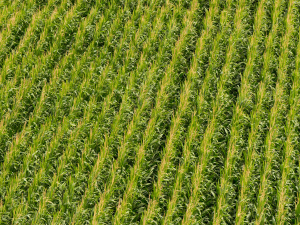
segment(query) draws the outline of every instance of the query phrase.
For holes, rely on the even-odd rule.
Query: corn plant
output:
[[[197,7],[192,6],[197,6],[197,2],[195,0],[191,5],[191,10],[187,12],[186,16],[183,20],[184,24],[183,23],[184,28],[181,34],[180,38],[177,42],[175,48],[175,52],[173,52],[173,58],[170,65],[167,67],[166,75],[163,79],[161,89],[160,89],[156,98],[156,103],[160,107],[166,107],[165,113],[167,113],[167,116],[170,116],[171,111],[168,112],[167,107],[169,106],[164,104],[165,100],[163,99],[168,96],[172,96],[172,94],[168,95],[164,95],[166,90],[171,90],[172,88],[168,89],[168,85],[172,85],[173,76],[171,79],[171,72],[173,67],[175,70],[175,65],[178,66],[178,75],[180,74],[180,70],[185,68],[184,66],[182,67],[179,66],[181,58],[180,54],[186,53],[183,50],[185,45],[187,45],[185,49],[187,54],[191,53],[194,50],[187,43],[187,42],[192,45],[194,42],[193,36],[198,34],[192,32],[192,25],[187,23],[189,17],[195,16],[197,11]],[[98,221],[102,221],[102,223],[109,223],[113,215],[115,204],[114,197],[116,196],[111,196],[109,192],[112,191],[109,189],[121,188],[113,183],[103,192],[105,194],[100,197],[100,204],[95,208],[95,214],[93,220]],[[127,218],[131,223],[139,221],[139,218],[137,214],[141,214],[140,212],[136,212],[136,214],[134,214],[135,209],[127,209],[134,211],[129,213],[135,216],[134,220],[129,217]],[[151,116],[150,120],[145,132],[151,132],[149,131],[155,127],[151,126],[156,119],[153,119],[153,116]],[[139,164],[138,162],[130,168],[129,166],[127,173],[134,170],[134,168]],[[159,116],[158,109],[159,108],[155,108],[153,113],[152,113],[155,117]],[[103,196],[103,201],[109,200],[109,207],[104,205],[108,203],[101,203],[102,197]],[[186,65],[190,62],[181,61],[182,65]],[[119,216],[119,212],[117,209],[115,217],[117,218]],[[126,196],[127,191],[125,185],[123,190],[125,191],[124,195]],[[132,181],[136,182],[135,179],[129,179],[131,184]],[[199,17],[202,17],[201,11],[199,11]],[[141,157],[138,152],[136,157]],[[110,200],[110,196],[114,198]],[[175,85],[173,90],[176,90]],[[142,159],[137,159],[139,162]],[[121,162],[126,159],[123,158]],[[132,171],[130,177],[133,175]],[[186,41],[190,39],[190,42]],[[174,75],[174,80],[176,77]],[[161,125],[163,123],[158,123]],[[116,174],[111,174],[114,176]],[[142,147],[137,149],[144,148]],[[119,178],[116,182],[118,182]],[[111,179],[114,180],[114,178]]]
[[[281,54],[279,60],[279,64],[277,77],[276,88],[273,94],[274,103],[269,116],[269,130],[263,147],[264,153],[263,159],[264,161],[261,172],[260,183],[256,206],[256,217],[255,224],[260,224],[269,221],[275,221],[275,217],[277,209],[277,204],[278,204],[276,196],[278,182],[282,179],[280,169],[282,162],[282,152],[283,144],[286,140],[285,125],[288,113],[290,110],[289,101],[289,95],[292,84],[291,76],[295,67],[295,54],[297,46],[299,33],[299,3],[295,5],[293,1],[289,3],[286,22],[286,33],[283,39],[283,43],[281,47]]]
[[[1,9],[0,18],[0,31],[2,31],[2,29],[6,27],[9,22],[8,22],[11,17],[23,7],[24,7],[24,1],[11,1],[13,2],[6,0],[2,0],[0,3],[0,11]]]
[[[37,65],[31,73],[31,77],[30,82],[26,81],[24,83],[25,86],[21,86],[16,96],[15,95],[16,106],[12,108],[13,112],[8,115],[5,119],[6,123],[1,130],[1,148],[0,161],[3,161],[3,154],[7,151],[7,147],[9,146],[10,142],[9,138],[19,132],[28,119],[28,117],[33,111],[36,103],[39,97],[42,92],[43,87],[47,82],[51,80],[51,72],[55,67],[57,63],[71,46],[72,42],[74,41],[76,32],[78,28],[78,24],[83,16],[89,11],[91,4],[89,3],[81,2],[78,7],[73,10],[76,12],[70,11],[70,15],[65,18],[65,27],[68,28],[64,30],[58,38],[58,40],[55,44],[55,48],[51,49],[49,54],[42,58],[42,62]],[[93,20],[95,13],[91,16],[86,20]],[[84,24],[84,21],[80,22]]]
[[[72,122],[68,124],[71,124],[72,127]],[[98,93],[101,94],[102,94],[102,92]],[[125,19],[125,21],[126,21],[126,20]],[[75,113],[75,115],[76,115],[76,114]]]
[[[9,53],[17,47],[31,21],[35,15],[36,13],[40,8],[45,6],[47,2],[43,0],[29,0],[24,3],[24,7],[20,8],[22,9],[13,15],[13,16],[10,20],[7,25],[7,29],[4,29],[0,34],[0,38],[1,42],[0,47],[0,68],[2,68],[4,60]]]
[[[299,101],[300,0],[102,0],[0,0],[0,224],[230,224],[299,224],[300,212]]]
[[[240,178],[241,184],[240,183],[238,202],[236,212],[236,224],[242,224],[251,221],[255,218],[255,206],[257,192],[257,188],[260,175],[259,166],[260,168],[260,158],[262,153],[261,146],[265,137],[268,124],[268,113],[270,105],[272,102],[272,90],[275,85],[276,79],[276,74],[278,63],[276,55],[279,53],[281,40],[279,37],[282,37],[285,31],[284,22],[286,18],[286,11],[287,1],[275,1],[272,18],[272,28],[267,38],[266,49],[262,59],[264,59],[263,68],[261,74],[261,78],[256,95],[256,99],[254,108],[251,113],[250,120],[251,127],[247,143],[247,150],[245,156],[245,163],[243,171]]]
[[[173,118],[173,122],[171,126],[169,136],[166,142],[166,146],[164,150],[164,156],[158,170],[157,181],[154,186],[150,201],[148,207],[145,211],[141,221],[145,224],[157,223],[162,220],[164,212],[166,209],[168,199],[171,195],[175,180],[176,168],[182,159],[181,158],[182,147],[181,143],[187,131],[187,125],[192,120],[193,112],[196,106],[196,101],[193,100],[196,98],[198,88],[203,84],[204,74],[199,67],[205,71],[205,66],[207,69],[207,57],[210,46],[208,41],[214,38],[212,33],[216,32],[219,26],[218,22],[220,18],[220,14],[224,6],[220,1],[210,2],[209,10],[203,24],[203,31],[200,38],[197,41],[195,55],[193,59],[192,64],[187,76],[187,80],[183,88],[183,90],[180,96],[180,103],[178,111],[176,113],[176,118]],[[213,30],[211,26],[215,26]]]
[[[103,121],[102,122],[104,116],[109,117],[107,116],[112,116],[116,113],[109,113],[108,115],[108,109],[104,108],[100,114],[99,117],[98,121],[95,125],[91,127],[90,133],[95,133],[96,131],[96,137],[102,133],[102,132],[99,131],[104,131],[109,129],[109,123],[107,123],[108,119],[108,118]],[[115,102],[114,98],[118,96],[114,96],[115,94],[116,93],[112,93],[106,98],[105,99],[103,106],[108,106],[110,107],[111,102]],[[99,140],[95,140],[91,137],[85,145],[87,146],[91,145],[95,145],[97,143],[92,143]],[[122,83],[117,84],[119,83],[113,85],[117,88],[114,88],[121,92],[122,90]],[[93,121],[97,118],[93,119],[93,118],[94,117],[89,114],[85,115],[84,114],[84,119],[90,120],[91,118]],[[132,65],[130,66],[125,62],[126,67],[125,67],[128,72],[132,69],[133,69]],[[133,55],[134,51],[130,50],[129,55]],[[87,157],[92,157],[96,153],[91,151],[91,155],[92,153],[94,154]],[[141,32],[135,33],[143,36],[143,32]],[[59,192],[63,192],[64,190],[65,189],[60,188]],[[118,109],[113,107],[112,109],[116,110]],[[75,182],[77,177],[73,178],[73,182],[75,178]],[[119,73],[122,73],[120,72],[124,70],[122,69],[121,69]],[[136,40],[137,38],[136,37],[132,40]],[[76,162],[72,161],[73,165]],[[78,161],[79,164],[83,161]],[[78,178],[83,179],[83,176]],[[63,182],[63,179],[58,181]],[[143,43],[139,41],[140,45],[141,44]],[[125,80],[120,78],[120,80],[124,80],[122,82]],[[84,147],[85,150],[88,147]],[[126,72],[124,75],[129,73]],[[142,20],[144,21],[142,22],[148,22],[146,21]],[[38,214],[40,217],[40,212]],[[87,123],[91,123],[89,122],[84,122]],[[87,159],[91,159],[93,158],[89,158]],[[86,154],[83,155],[87,156]],[[84,160],[84,158],[81,159]],[[84,187],[85,186],[81,187],[84,188]],[[73,148],[72,151],[74,150]],[[80,172],[82,171],[77,171]],[[67,194],[69,193],[64,193]]]
[[[9,174],[9,169],[12,168],[16,173],[19,168],[15,165],[10,165],[6,162],[15,163],[20,163],[22,160],[22,152],[25,153],[26,152],[25,148],[32,142],[33,135],[39,135],[39,131],[40,127],[48,117],[55,115],[52,119],[56,122],[54,124],[59,123],[62,115],[67,115],[67,111],[63,110],[68,108],[65,102],[71,93],[69,89],[74,88],[74,91],[77,90],[78,86],[82,82],[83,76],[78,76],[78,73],[73,73],[72,78],[77,82],[69,84],[69,82],[63,83],[64,80],[59,80],[44,88],[42,94],[43,98],[41,98],[33,114],[29,119],[28,126],[27,124],[28,129],[23,130],[23,132],[19,134],[21,138],[19,139],[18,143],[13,143],[11,148],[7,155],[3,164],[5,176],[11,176],[14,174]],[[88,53],[93,52],[93,49],[97,48],[97,41],[101,41],[101,32],[104,32],[108,29],[109,25],[108,21],[102,18],[97,27],[95,28],[100,31],[96,36],[89,48]],[[68,71],[67,69],[73,61],[64,61],[64,65],[61,69],[54,71],[57,73],[63,73],[65,70],[65,79],[73,70]],[[81,63],[76,65],[79,65],[73,69],[75,69],[88,67],[88,60],[87,56],[90,57],[90,55],[88,54],[82,58]],[[59,90],[62,87],[61,98],[56,99],[53,94]],[[50,130],[54,128],[53,124],[46,123]],[[88,30],[85,36],[90,35],[90,30]],[[46,127],[42,127],[43,132],[47,131]],[[27,156],[26,161],[27,164],[30,163]],[[25,135],[26,130],[31,132],[29,132]],[[107,26],[104,26],[105,22],[107,23]],[[17,154],[11,154],[12,151]],[[58,108],[61,110],[54,110]],[[81,71],[82,69],[77,70]],[[107,13],[111,13],[110,11]],[[73,93],[76,94],[77,92]]]
[[[92,210],[91,206],[97,204],[97,198],[104,188],[105,180],[114,175],[114,168],[112,168],[112,172],[108,171],[114,158],[121,157],[123,161],[125,154],[121,155],[117,152],[118,146],[122,138],[122,134],[118,134],[117,127],[120,123],[114,123],[111,137],[105,139],[103,150],[95,165],[92,170],[88,183],[90,184],[85,194],[80,206],[76,211],[74,218],[77,218],[81,221],[88,220],[91,216]],[[174,35],[178,35],[178,27],[174,25],[180,21],[176,21],[176,17],[172,16],[172,21],[168,26],[169,34],[165,41],[160,43],[158,51],[160,56],[155,64],[157,67],[152,67],[156,70],[160,67],[160,73],[158,73],[153,70],[147,71],[147,65],[152,65],[151,58],[154,59],[151,53],[155,49],[152,49],[156,44],[157,48],[158,41],[153,41],[154,46],[152,47],[148,44],[146,49],[147,49],[149,59],[141,58],[143,63],[139,70],[134,73],[141,73],[149,76],[140,89],[140,93],[142,99],[149,95],[153,95],[156,91],[164,69],[166,65],[166,59],[170,60],[170,54],[172,45],[169,44],[175,41]],[[130,131],[135,119],[141,119],[141,122],[136,122],[135,126],[139,129],[140,133],[144,129],[149,116],[149,110],[151,110],[151,104],[140,104],[144,101],[139,98],[135,101],[143,108],[139,107],[136,111],[138,116],[132,120],[128,128],[124,127],[123,129],[127,129],[127,133],[124,137],[132,135]],[[126,104],[134,104],[134,102],[128,102],[122,103],[121,112],[116,119],[121,120],[121,116],[125,116],[124,114],[128,113],[129,118],[132,116],[126,107]],[[126,160],[131,160],[133,152],[127,152]],[[130,93],[126,92],[124,96],[132,93],[133,97],[137,97],[140,95],[134,94],[130,88]],[[177,8],[177,13],[173,14],[178,16],[181,8]],[[94,183],[103,184],[95,188]],[[141,137],[138,135],[134,140]],[[85,208],[86,212],[83,211]]]
[[[291,90],[289,99],[290,109],[286,123],[286,142],[284,146],[283,159],[281,170],[281,180],[278,185],[279,187],[277,191],[277,206],[276,221],[278,224],[291,223],[291,224],[296,222],[295,207],[295,203],[297,199],[297,193],[296,189],[297,185],[297,180],[295,183],[295,179],[297,179],[295,171],[297,171],[296,165],[297,161],[296,155],[297,153],[297,148],[299,144],[298,130],[299,128],[297,121],[299,121],[298,115],[299,105],[298,81],[299,65],[299,42],[298,42],[296,66],[295,70],[293,73],[293,85]]]
[[[225,3],[225,9],[221,12],[220,19],[220,28],[214,31],[216,36],[214,41],[211,45],[211,52],[204,52],[205,57],[211,56],[209,66],[206,65],[206,61],[201,60],[196,72],[203,74],[204,78],[203,82],[201,85],[196,101],[196,107],[192,121],[188,131],[189,135],[183,148],[183,159],[176,175],[175,174],[176,179],[169,203],[168,203],[166,215],[163,219],[164,224],[174,223],[174,221],[180,222],[186,209],[186,202],[187,198],[183,195],[190,191],[189,181],[190,177],[185,175],[187,169],[191,170],[194,166],[196,162],[195,161],[198,156],[198,150],[196,150],[199,146],[200,141],[207,125],[211,109],[211,103],[216,94],[217,88],[217,81],[220,75],[220,70],[224,62],[228,42],[227,41],[233,24],[232,22],[236,9],[236,2],[229,2],[231,1]],[[182,176],[185,176],[187,182],[181,183]],[[177,195],[182,194],[182,198]],[[198,143],[195,143],[196,139]],[[182,192],[178,189],[182,189]]]
[[[195,166],[195,172],[191,179],[191,193],[186,212],[183,218],[182,224],[209,223],[213,220],[214,210],[214,206],[216,202],[217,183],[220,176],[220,171],[224,163],[224,150],[228,137],[232,115],[232,105],[236,102],[238,87],[241,81],[239,75],[245,68],[245,62],[247,58],[247,47],[249,39],[253,31],[253,18],[256,12],[257,2],[253,1],[239,1],[234,20],[234,29],[230,36],[229,43],[229,48],[226,56],[225,63],[222,69],[222,74],[218,82],[218,91],[212,106],[212,114],[207,128],[204,134],[200,148],[199,164]]]
[[[50,44],[56,30],[61,22],[63,16],[73,3],[68,0],[63,1],[49,1],[48,6],[38,12],[33,18],[29,27],[26,31],[23,38],[17,48],[9,55],[6,58],[1,71],[1,83],[8,88],[16,87],[21,83],[21,79],[29,76],[23,74],[22,78],[14,75],[20,75],[20,73],[15,73],[19,66],[23,68],[27,68],[27,74],[32,66],[30,66],[29,62],[33,63],[32,55],[34,50],[34,56],[37,57],[41,56],[41,52],[36,50],[42,47],[47,40],[48,45]],[[8,94],[1,90],[1,99],[5,98],[2,94]],[[8,81],[13,79],[14,83],[12,82],[7,83]],[[5,111],[0,114],[4,115]],[[26,54],[26,58],[23,56]],[[46,49],[44,47],[44,52]],[[31,59],[30,61],[27,59]]]
[[[262,56],[265,49],[266,35],[270,30],[271,18],[268,14],[272,12],[273,5],[271,1],[261,1],[259,4],[256,15],[254,25],[254,32],[251,38],[250,43],[251,48],[248,51],[247,64],[241,80],[241,87],[237,101],[234,110],[230,134],[231,134],[228,143],[226,160],[219,183],[218,192],[218,198],[214,214],[214,224],[219,224],[235,220],[235,208],[238,192],[238,183],[236,183],[242,171],[242,166],[244,162],[244,157],[246,145],[250,128],[250,115],[255,103],[255,93],[257,89],[257,83],[259,83],[261,68],[263,62],[263,58]]]

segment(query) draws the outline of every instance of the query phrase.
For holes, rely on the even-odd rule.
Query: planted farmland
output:
[[[0,7],[0,224],[238,224],[300,224],[300,41],[300,0],[294,0],[93,0],[2,0]]]

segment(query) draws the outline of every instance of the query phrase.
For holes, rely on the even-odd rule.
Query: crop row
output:
[[[50,191],[46,191],[51,194],[50,199],[55,198],[63,194],[66,198],[66,203],[72,201],[72,205],[69,204],[67,209],[71,210],[76,207],[76,203],[80,198],[85,187],[86,183],[84,183],[82,179],[87,179],[88,177],[89,168],[81,168],[83,169],[87,169],[87,171],[74,171],[74,165],[83,163],[85,165],[83,157],[88,157],[87,159],[92,164],[93,157],[96,155],[99,147],[95,142],[101,141],[102,132],[103,130],[109,132],[110,123],[102,123],[107,121],[105,117],[113,116],[116,113],[107,114],[111,106],[111,110],[118,110],[118,106],[120,98],[118,94],[110,91],[116,89],[122,92],[126,86],[125,84],[127,80],[131,70],[135,68],[135,62],[132,57],[139,57],[139,55],[135,55],[135,49],[132,48],[127,54],[131,62],[125,61],[123,67],[119,69],[118,73],[115,75],[120,74],[116,77],[116,81],[110,85],[111,87],[107,95],[104,99],[100,98],[102,92],[96,93],[95,97],[91,98],[91,103],[99,106],[98,111],[102,108],[97,117],[93,116],[93,110],[87,111],[83,116],[79,132],[81,132],[80,136],[75,137],[71,141],[71,146],[66,146],[67,153],[62,156],[63,159],[61,163],[63,168],[70,168],[65,177],[60,177],[61,172],[65,173],[67,171],[60,171],[57,175],[57,180],[61,185],[59,190],[56,185],[50,185]],[[68,191],[74,187],[72,181],[81,185],[78,192],[70,194]],[[92,155],[87,155],[81,150],[86,150],[91,143],[97,148],[93,151],[89,153]],[[132,40],[140,39],[141,37],[137,38],[140,34],[143,38],[147,29],[142,32],[137,32],[135,37]],[[65,217],[58,214],[64,213],[64,210],[60,210],[55,218],[63,218]],[[110,70],[110,75],[114,75],[113,67],[117,66],[113,64]],[[76,143],[77,141],[82,143],[82,145],[74,146],[72,142]],[[57,207],[64,206],[65,200],[61,203],[57,204]],[[114,103],[116,108],[112,107],[111,100],[115,99]],[[112,62],[117,63],[119,59],[115,58]],[[75,179],[71,178],[72,173],[75,173]],[[77,160],[73,157],[74,154],[78,156]],[[140,40],[138,43],[141,45],[144,43]],[[113,54],[122,57],[122,54]],[[123,45],[119,50],[124,50]],[[109,70],[105,70],[104,76]],[[95,88],[101,90],[100,86]],[[86,141],[82,142],[82,139],[87,139]],[[78,182],[76,179],[78,179],[83,182]],[[142,23],[143,27],[146,23]],[[87,126],[89,130],[84,128]],[[159,7],[159,4],[154,6]],[[75,136],[77,131],[74,131]],[[95,133],[95,136],[90,135]],[[76,198],[73,201],[72,197]],[[84,172],[88,174],[81,174]],[[149,18],[147,15],[145,18]],[[148,22],[146,20],[142,22]],[[102,104],[101,101],[105,101]],[[81,158],[80,155],[84,155]],[[76,195],[78,196],[71,196]]]
[[[259,84],[256,96],[256,103],[251,113],[250,121],[251,127],[248,135],[247,146],[244,169],[240,178],[241,183],[240,188],[239,199],[236,217],[239,224],[247,223],[249,221],[253,221],[256,219],[257,211],[256,213],[257,205],[257,191],[258,193],[262,164],[262,156],[265,150],[263,147],[267,133],[267,129],[270,109],[274,101],[272,94],[273,94],[273,89],[276,85],[278,65],[278,57],[276,57],[280,51],[280,46],[282,42],[285,31],[285,21],[291,21],[286,18],[287,10],[287,1],[281,1],[279,2],[275,2],[272,18],[273,22],[272,29],[267,38],[266,49],[263,57],[264,61],[261,78],[261,82]],[[264,213],[266,219],[275,216],[274,211],[270,214]],[[289,17],[291,12],[290,10],[289,10]],[[272,199],[275,199],[276,194]],[[258,220],[263,219],[259,217]],[[263,214],[257,214],[261,216]]]
[[[72,2],[64,0],[65,1],[49,1],[48,6],[39,11],[34,17],[24,35],[17,48],[7,56],[3,64],[1,75],[1,83],[6,86],[7,84],[6,90],[12,89],[16,89],[24,77],[28,77],[28,73],[30,72],[30,68],[32,67],[29,63],[30,61],[33,65],[33,51],[36,58],[40,57],[42,52],[47,50],[46,46],[50,46],[53,40],[54,35],[62,21],[63,17],[68,10],[72,6]],[[20,75],[22,74],[16,70],[21,70],[27,70],[27,74]],[[4,98],[3,94],[6,94],[2,90],[1,94],[1,98]],[[6,83],[13,78],[14,82]],[[4,115],[5,111],[4,110],[1,114],[2,117]],[[7,104],[5,101],[2,102]],[[26,57],[24,57],[26,53]]]
[[[90,55],[86,54],[77,65],[76,67],[72,69],[72,60],[77,56],[78,58],[77,52],[74,50],[68,54],[70,58],[59,65],[62,65],[53,72],[57,74],[64,74],[64,76],[56,77],[51,81],[49,85],[45,86],[42,91],[42,98],[39,99],[35,110],[31,116],[27,125],[28,129],[24,129],[22,133],[19,134],[20,138],[19,143],[14,143],[3,164],[3,168],[7,171],[11,168],[16,172],[18,171],[18,165],[10,165],[6,163],[22,163],[22,152],[26,153],[25,149],[19,148],[22,146],[27,147],[32,141],[33,136],[42,134],[39,129],[48,131],[50,125],[54,125],[61,120],[63,115],[67,115],[68,111],[64,109],[69,110],[65,103],[71,104],[72,100],[69,103],[65,100],[71,100],[70,98],[71,90],[77,94],[78,85],[80,85],[84,78],[82,68],[89,68],[89,59]],[[93,52],[96,47],[97,49],[97,42],[95,42],[101,38],[101,32],[106,31],[110,26],[107,20],[102,19],[95,29],[99,28],[99,32],[90,46],[88,52]],[[88,29],[83,37],[93,36],[94,29]],[[69,85],[63,82],[71,78],[72,82],[75,78],[75,83],[73,82]],[[49,123],[52,119],[52,124],[46,123],[48,126],[42,125],[47,119]],[[82,39],[78,37],[78,45],[82,44]],[[55,95],[59,89],[62,89],[58,96]],[[78,73],[72,73],[75,69],[79,69]],[[95,16],[96,11],[95,11],[90,15]],[[105,22],[107,22],[107,26],[104,26]],[[81,71],[81,76],[77,76]],[[111,11],[107,12],[111,14]],[[20,167],[23,164],[19,164]],[[58,108],[61,110],[56,110]],[[15,156],[19,158],[14,158]]]
[[[300,0],[115,0],[111,1],[65,0],[0,1],[0,143],[0,224],[234,224],[298,224],[300,215],[299,181],[300,177],[299,150],[300,98],[299,94],[300,36]]]
[[[38,121],[35,122],[42,122],[41,123],[44,121],[42,120],[43,118],[34,118],[38,120]],[[35,124],[31,124],[31,127],[29,129],[33,130],[31,129],[35,127],[34,125],[36,125],[36,123]],[[25,134],[34,135],[34,132],[33,134],[31,133],[26,133],[26,129],[25,131]],[[30,137],[29,139],[29,144],[30,142]],[[95,13],[92,14],[95,16]],[[89,36],[85,36],[83,37],[87,37]],[[33,137],[35,136],[31,136],[31,138]],[[86,30],[89,31],[89,30],[90,29]],[[70,61],[69,63],[71,63]],[[49,98],[48,100],[50,100]],[[38,119],[42,119],[40,120]],[[51,99],[51,96],[50,97]],[[50,130],[51,132],[51,129]]]
[[[195,54],[191,62],[191,66],[188,72],[187,77],[181,92],[179,106],[175,116],[172,120],[169,134],[164,147],[162,159],[158,169],[157,180],[153,187],[150,201],[147,208],[143,213],[141,221],[145,224],[153,224],[161,222],[166,209],[167,204],[172,192],[174,180],[176,173],[176,169],[181,160],[182,144],[181,144],[186,137],[188,125],[190,124],[193,114],[193,110],[196,106],[194,101],[196,97],[198,89],[203,83],[205,67],[207,68],[208,64],[208,53],[212,46],[207,42],[214,38],[214,34],[218,29],[221,10],[225,5],[218,1],[211,1],[209,5],[209,9],[203,22],[203,30],[200,34],[200,38],[197,40]]]
[[[43,0],[28,0],[23,3],[23,7],[18,11],[14,13],[14,15],[6,24],[7,28],[2,30],[0,34],[0,38],[1,42],[0,47],[0,68],[2,68],[4,60],[9,53],[17,47],[19,43],[26,31],[29,25],[33,18],[36,14],[38,10],[42,8],[46,5],[49,5]]]
[[[114,23],[117,24],[116,28],[121,28],[122,27],[122,24]],[[124,48],[124,45],[126,46],[126,41],[122,48],[119,49],[119,52],[122,52],[122,50],[124,50],[124,49],[121,49]],[[97,80],[97,78],[100,74],[93,74],[95,77],[94,79]],[[105,82],[109,81],[111,79],[111,77],[110,78],[109,77],[107,78],[108,80],[105,81],[105,80],[103,80]],[[99,94],[99,97],[98,98],[101,96],[101,94],[104,94],[104,93],[102,93],[102,92],[98,93]],[[93,82],[90,84],[92,88],[94,84],[93,84]],[[122,55],[123,53],[122,54],[118,54],[122,58]],[[100,63],[101,62],[101,60],[104,60],[100,58],[100,61],[98,63]],[[97,71],[97,67],[95,72],[100,72],[100,71]],[[97,45],[96,46],[93,46],[94,48],[97,47]],[[117,59],[115,63],[118,63]],[[146,35],[142,33],[141,35]],[[104,83],[104,87],[105,87],[105,83]],[[124,20],[124,23],[126,20]],[[110,54],[108,54],[108,57]],[[103,85],[103,82],[102,82],[102,85]],[[77,100],[81,98],[78,98]],[[120,22],[117,20],[118,22]],[[98,41],[100,40],[98,39]],[[93,53],[93,51],[91,51]],[[100,65],[98,65],[99,67]],[[97,75],[96,77],[95,75]],[[101,100],[101,98],[99,100]],[[101,84],[101,81],[100,84]],[[101,35],[100,36],[101,37]],[[100,89],[101,90],[101,88]],[[138,14],[137,14],[138,15]],[[126,18],[126,17],[125,18]],[[146,21],[147,22],[147,21]],[[130,30],[130,29],[129,29]],[[132,32],[132,31],[131,31]],[[96,39],[97,40],[97,39]],[[97,42],[96,42],[97,43]],[[107,52],[106,53],[107,53]],[[90,56],[89,56],[90,57]],[[84,62],[84,61],[83,61]],[[99,69],[99,68],[98,68]],[[106,71],[107,72],[107,71]],[[75,76],[76,77],[76,76]],[[107,83],[106,83],[107,84]],[[90,88],[91,89],[91,88]],[[97,89],[98,90],[98,89]],[[50,92],[49,92],[50,93]],[[62,92],[63,93],[63,92]],[[100,107],[101,108],[101,107]],[[76,112],[75,112],[76,113]],[[73,115],[74,116],[74,115]],[[76,121],[75,121],[76,122]],[[72,123],[71,124],[72,124]],[[72,126],[73,126],[73,125]]]
[[[14,102],[9,113],[5,107],[1,110],[8,113],[1,122],[2,124],[1,135],[1,147],[0,160],[2,163],[4,155],[10,146],[11,138],[15,136],[17,132],[20,132],[32,113],[41,94],[44,84],[50,81],[51,79],[52,72],[59,61],[71,46],[75,38],[79,23],[81,19],[90,9],[90,4],[83,2],[79,2],[76,8],[74,6],[69,14],[65,17],[63,29],[54,44],[54,45],[44,57],[39,58],[39,61],[34,63],[34,67],[30,73],[30,79],[26,79],[17,90],[17,91],[11,94],[8,99],[6,97],[5,102]],[[27,72],[26,68],[25,70],[17,70],[21,73]],[[3,92],[8,92],[4,87]],[[3,107],[8,106],[4,104]],[[94,18],[90,18],[91,21]],[[84,21],[81,22],[83,25]],[[4,86],[8,87],[9,85]]]

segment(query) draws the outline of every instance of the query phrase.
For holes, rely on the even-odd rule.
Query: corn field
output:
[[[38,225],[133,224],[191,225],[202,224],[225,225],[300,224],[300,0],[0,0],[0,225],[31,224]]]

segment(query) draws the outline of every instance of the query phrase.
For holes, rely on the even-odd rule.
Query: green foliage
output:
[[[300,0],[124,0],[103,1],[87,0],[1,0],[0,5],[0,224],[217,224],[298,224],[300,203],[299,130],[300,101],[299,92],[300,46],[299,42]]]

